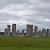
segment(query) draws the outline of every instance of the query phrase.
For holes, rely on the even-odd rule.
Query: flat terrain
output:
[[[50,50],[50,37],[0,37],[0,50]]]

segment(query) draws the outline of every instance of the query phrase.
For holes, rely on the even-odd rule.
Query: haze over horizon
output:
[[[7,25],[12,25],[14,22],[17,26],[17,29],[21,30],[26,28],[27,23],[28,24],[32,24],[34,26],[38,26],[39,29],[45,28],[49,28],[50,30],[50,0],[0,0],[0,30],[3,31],[5,30],[3,29],[5,29]]]

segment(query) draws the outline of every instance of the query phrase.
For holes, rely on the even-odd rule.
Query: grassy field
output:
[[[50,50],[50,37],[0,37],[0,50]]]

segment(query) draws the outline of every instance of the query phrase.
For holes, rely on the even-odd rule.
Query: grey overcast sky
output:
[[[27,24],[33,24],[33,26],[38,26],[40,28],[38,29],[46,28],[50,28],[50,0],[0,0],[0,30],[3,31],[4,31],[4,30],[8,24],[12,25],[14,23],[18,24],[17,25],[17,29],[21,30],[19,29],[25,29]]]

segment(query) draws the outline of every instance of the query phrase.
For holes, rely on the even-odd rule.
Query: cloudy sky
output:
[[[14,23],[18,24],[16,26],[18,27],[16,28],[20,30],[21,29],[25,29],[27,24],[33,24],[33,26],[38,26],[40,28],[38,29],[46,28],[50,28],[50,0],[0,0],[0,31],[4,31],[4,30],[8,24],[12,25]]]

